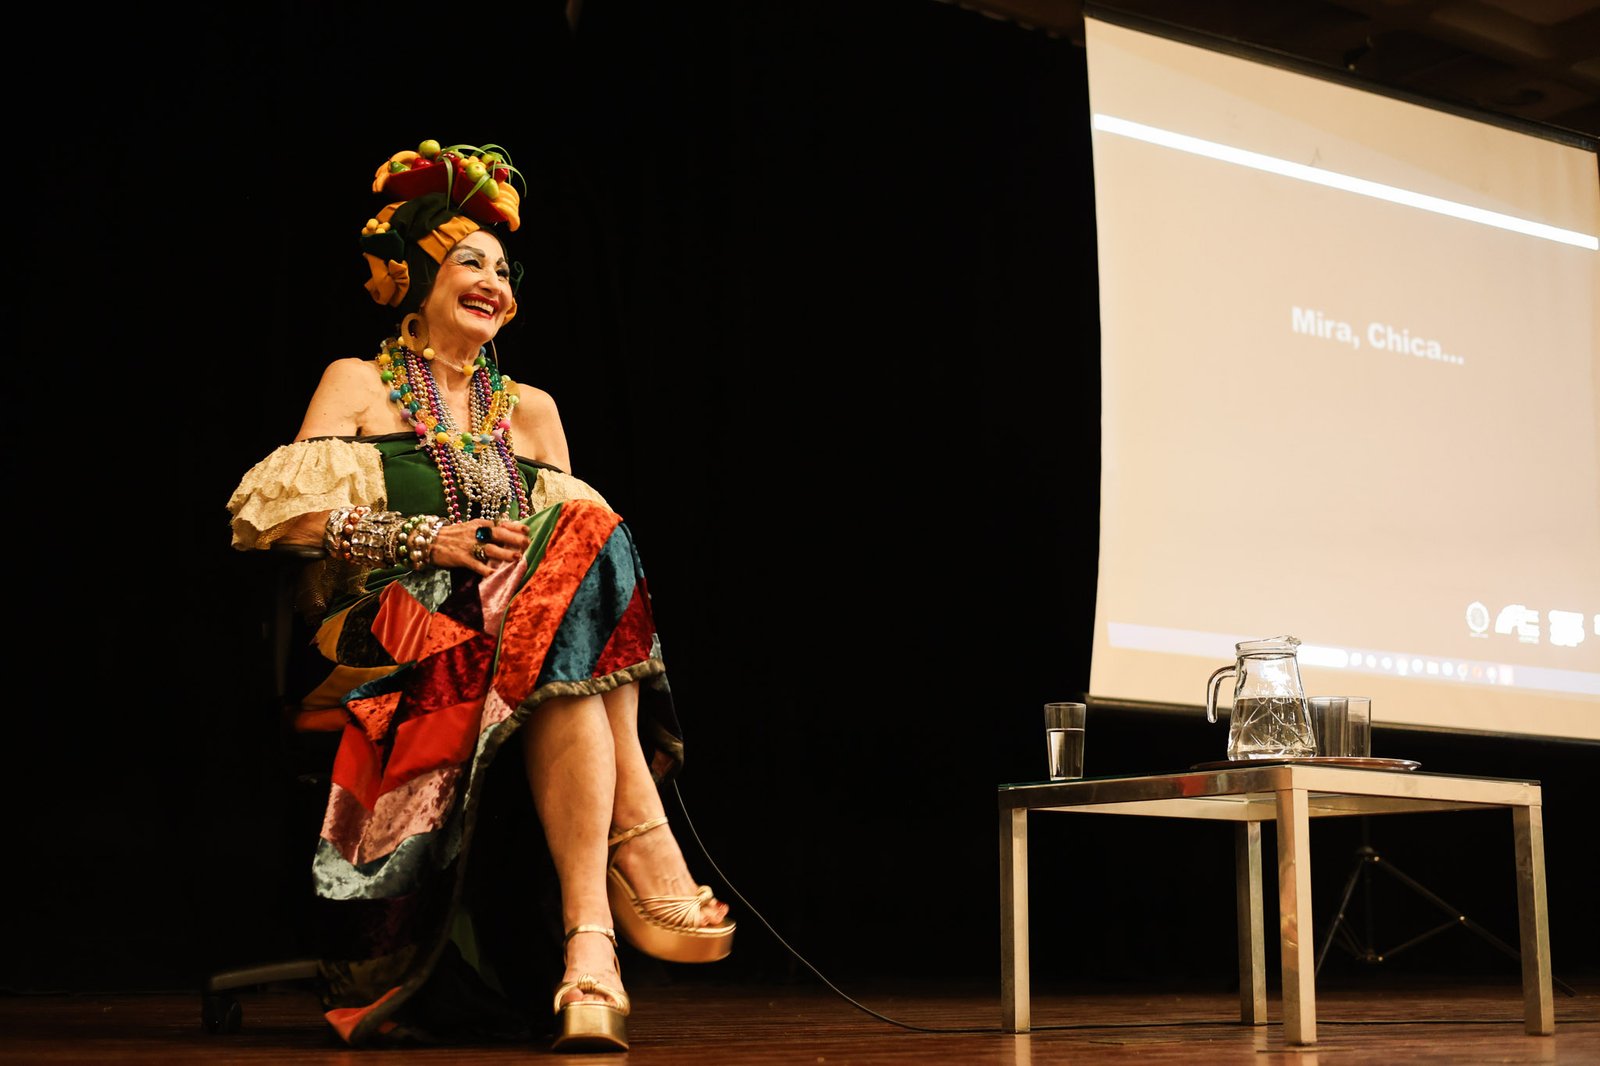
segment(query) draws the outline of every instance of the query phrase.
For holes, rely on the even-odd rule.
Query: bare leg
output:
[[[662,816],[664,809],[658,788],[641,749],[637,733],[638,684],[632,683],[607,692],[602,698],[609,723],[615,757],[615,794],[612,806],[612,829],[619,831]],[[670,826],[663,826],[634,838],[620,846],[617,863],[622,872],[643,896],[669,895],[694,896],[699,885],[692,877]],[[727,905],[715,900],[701,909],[703,924],[716,925],[727,916]]]
[[[616,785],[616,755],[605,706],[599,696],[553,698],[536,709],[521,729],[527,777],[561,887],[563,929],[568,930],[582,923],[610,928],[613,924],[606,893],[607,840]],[[612,943],[600,934],[580,933],[566,945],[564,982],[587,972],[621,989]],[[574,994],[568,1000],[605,997]]]

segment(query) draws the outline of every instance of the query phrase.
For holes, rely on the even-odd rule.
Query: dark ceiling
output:
[[[1275,53],[1290,61],[1332,71],[1419,98],[1600,140],[1600,3],[1581,0],[1116,0],[1088,5],[1090,12],[1123,13]],[[945,0],[989,15],[1081,42],[1085,3],[1081,0]]]

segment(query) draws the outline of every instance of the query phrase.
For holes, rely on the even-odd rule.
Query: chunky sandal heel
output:
[[[553,1009],[559,1021],[559,1028],[552,1044],[552,1051],[626,1051],[629,1047],[625,1019],[630,1011],[630,1001],[625,993],[606,984],[590,973],[582,973],[577,979],[561,983],[554,992]],[[616,944],[616,933],[609,928],[587,924],[576,926],[565,934],[562,947],[578,933],[600,933]],[[563,997],[575,991],[603,996],[610,1001],[582,1000],[563,1003]]]
[[[659,817],[618,833],[608,840],[610,855],[607,871],[608,898],[617,927],[630,944],[645,954],[666,961],[686,963],[718,962],[730,953],[736,923],[726,919],[716,926],[700,924],[701,908],[714,899],[710,886],[701,885],[694,896],[662,896],[640,897],[616,864],[618,851],[622,844],[646,832],[667,824],[667,817]]]

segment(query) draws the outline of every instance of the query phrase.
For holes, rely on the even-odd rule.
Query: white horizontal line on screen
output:
[[[1487,685],[1583,695],[1600,696],[1600,673],[1579,670],[1525,666],[1486,660],[1472,660],[1426,652],[1386,650],[1302,643],[1295,654],[1300,665],[1439,683]],[[1223,663],[1235,657],[1237,644],[1258,637],[1111,621],[1106,623],[1109,646],[1129,650],[1206,657]]]
[[[1310,183],[1334,188],[1427,211],[1591,250],[1600,250],[1600,237],[1528,220],[1348,175],[1338,173],[1107,115],[1097,113],[1092,116],[1092,128],[1098,130]]]

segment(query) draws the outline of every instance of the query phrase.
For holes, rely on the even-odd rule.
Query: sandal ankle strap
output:
[[[617,945],[617,937],[614,929],[596,924],[579,924],[566,931],[563,940],[563,948],[575,936],[581,933],[597,933],[603,935],[612,942],[614,949]]]
[[[620,831],[608,839],[607,844],[608,848],[615,848],[636,837],[655,828],[668,824],[669,820],[665,815],[639,824],[625,830]]]

